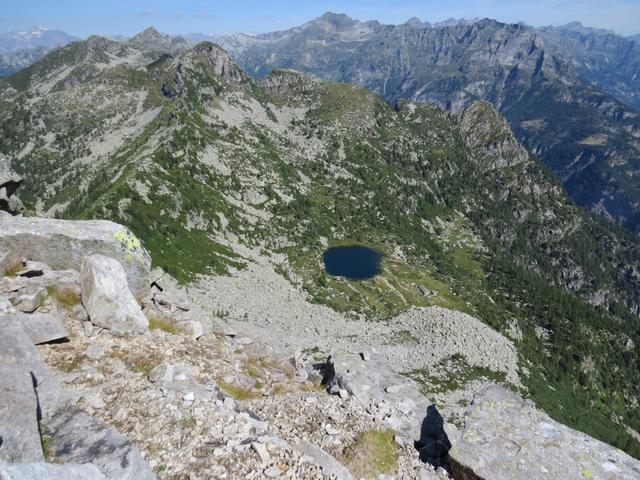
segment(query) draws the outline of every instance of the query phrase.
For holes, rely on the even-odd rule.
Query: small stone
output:
[[[85,404],[89,407],[97,410],[101,409],[105,407],[105,403],[103,399],[97,394],[87,394],[83,396]]]
[[[345,389],[339,389],[339,391],[338,393],[341,399],[345,399],[349,398],[349,394],[347,390]]]
[[[182,397],[184,401],[191,402],[192,402],[195,400],[195,396],[194,392],[189,392]]]
[[[338,395],[340,390],[339,386],[336,384],[335,384],[331,386],[329,390],[329,393],[333,395]]]
[[[234,410],[236,406],[235,401],[233,398],[229,397],[225,397],[223,403],[224,407],[229,410]]]
[[[85,354],[86,358],[90,359],[91,360],[98,360],[102,359],[105,355],[105,352],[103,348],[97,345],[88,345],[90,346],[86,349]]]
[[[89,321],[84,321],[82,325],[83,325],[83,330],[85,337],[90,338],[94,333],[94,329],[95,331],[93,324]]]
[[[258,454],[260,458],[263,463],[266,463],[270,461],[271,457],[267,450],[265,444],[255,442],[251,444],[252,449]]]
[[[317,402],[317,397],[310,396],[305,398],[305,402],[308,404],[313,404]]]
[[[386,392],[391,394],[395,394],[399,392],[400,392],[401,388],[402,388],[401,385],[392,385],[394,386],[390,386],[385,389]]]
[[[18,302],[17,308],[21,311],[25,313],[31,313],[40,307],[46,298],[47,292],[45,288],[41,288],[31,293],[27,293],[19,296],[18,298],[19,304]]]
[[[274,466],[273,466],[263,471],[263,473],[266,477],[271,478],[275,478],[280,476],[281,475],[281,471],[278,467]]]
[[[370,359],[370,355],[368,353],[364,352],[360,352],[359,354],[360,358],[364,361],[369,361]]]
[[[329,435],[337,435],[341,432],[339,430],[329,424],[328,423],[325,427],[325,432]]]

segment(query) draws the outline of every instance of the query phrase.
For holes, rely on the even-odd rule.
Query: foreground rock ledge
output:
[[[450,462],[455,480],[501,479],[524,480],[540,479],[559,480],[569,479],[636,480],[640,478],[640,462],[613,447],[552,420],[549,416],[531,406],[514,393],[495,385],[489,387],[474,400],[465,417],[461,435],[450,452]]]
[[[98,253],[118,260],[125,270],[129,286],[134,296],[139,299],[148,294],[148,277],[150,269],[151,259],[139,240],[125,227],[109,221],[76,221],[41,218],[8,217],[2,219],[0,231],[0,251],[9,251],[27,259],[44,262],[56,270],[72,269],[79,271],[85,257]]]

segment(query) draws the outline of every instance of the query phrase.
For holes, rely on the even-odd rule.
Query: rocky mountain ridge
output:
[[[223,38],[219,42],[250,75],[259,78],[275,68],[292,68],[334,81],[358,84],[396,103],[401,99],[436,103],[455,112],[480,99],[490,101],[506,116],[518,139],[556,173],[577,203],[623,224],[635,231],[638,221],[638,191],[635,179],[638,173],[638,105],[640,50],[637,44],[607,32],[565,27],[532,28],[523,24],[504,24],[488,18],[465,22],[451,22],[444,26],[431,26],[427,24],[381,25],[374,22],[363,23],[334,14],[327,15],[289,31],[246,37]]]
[[[417,382],[427,395],[448,392],[452,385],[432,371],[455,373],[472,391],[477,380],[494,379],[519,387],[554,418],[632,453],[637,452],[638,320],[638,240],[576,207],[562,188],[519,143],[501,115],[487,102],[475,102],[455,115],[434,106],[401,101],[395,109],[379,97],[353,85],[331,83],[288,70],[277,70],[259,82],[244,74],[220,47],[206,42],[174,55],[142,46],[95,38],[62,48],[2,84],[0,118],[3,154],[26,180],[20,196],[30,211],[54,217],[110,219],[130,227],[149,251],[155,263],[190,288],[212,317],[225,319],[275,342],[289,337],[310,350],[327,347],[327,337],[345,349],[368,329],[373,336],[362,336],[361,349],[374,347],[388,354],[394,367]],[[381,275],[356,284],[325,274],[321,255],[328,245],[365,243],[385,253]],[[482,350],[476,357],[470,338],[454,337],[463,350],[444,340],[452,334],[440,317],[440,308],[460,313],[445,315],[451,324],[472,332],[496,331],[485,344],[505,354]],[[470,396],[460,395],[447,412],[452,421]],[[442,339],[442,355],[429,358],[432,334]]]

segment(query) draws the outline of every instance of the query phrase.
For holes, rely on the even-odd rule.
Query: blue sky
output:
[[[203,33],[226,34],[240,31],[254,33],[284,29],[298,25],[327,11],[345,13],[362,20],[376,19],[386,23],[401,23],[414,16],[432,22],[452,17],[457,18],[489,17],[504,21],[524,21],[533,25],[563,24],[576,19],[589,26],[609,28],[625,35],[640,32],[640,0],[392,0],[303,1],[283,0],[270,1],[248,0],[225,1],[215,0],[0,0],[0,31],[21,29],[36,25],[57,28],[82,37],[95,33],[132,35],[151,25],[166,33]]]

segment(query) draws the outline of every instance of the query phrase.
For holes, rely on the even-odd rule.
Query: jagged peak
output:
[[[415,17],[410,18],[404,25],[414,28],[417,28],[423,26],[424,24],[420,18],[413,16]]]
[[[247,76],[244,73],[232,60],[227,51],[215,43],[208,41],[203,41],[194,46],[187,52],[187,56],[193,56],[194,54],[206,62],[207,66],[212,70],[214,74],[224,81],[231,83],[241,83],[247,80]]]
[[[164,39],[169,37],[161,34],[155,27],[151,26],[146,29],[132,37],[129,41],[133,43],[137,43],[146,42],[152,40]]]

